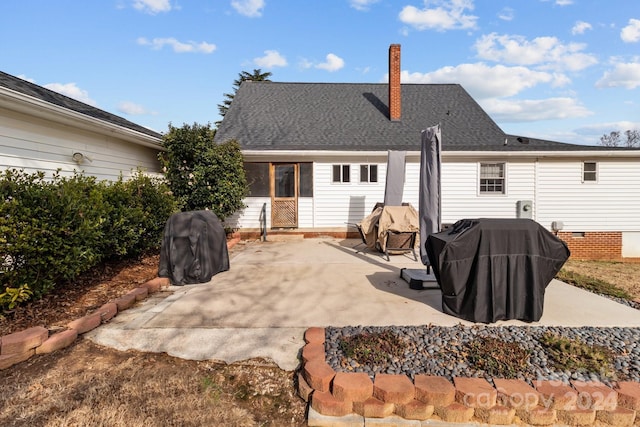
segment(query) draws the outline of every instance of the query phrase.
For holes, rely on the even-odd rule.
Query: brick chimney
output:
[[[401,71],[400,64],[400,52],[401,48],[400,44],[392,44],[389,48],[389,106],[389,119],[392,121],[401,121],[401,90],[400,75]]]

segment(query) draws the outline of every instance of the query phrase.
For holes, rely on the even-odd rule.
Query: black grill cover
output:
[[[529,219],[465,219],[457,222],[452,228],[429,236],[425,244],[426,250],[442,293],[444,312],[469,321],[491,323],[499,320],[516,319],[526,321],[538,321],[542,315],[545,289],[569,257],[570,253],[565,243],[536,222]]]
[[[172,284],[179,285],[209,282],[212,276],[220,272],[229,270],[229,261],[225,230],[217,216],[212,211],[193,211],[173,214],[166,223],[161,249],[158,276],[170,278]]]

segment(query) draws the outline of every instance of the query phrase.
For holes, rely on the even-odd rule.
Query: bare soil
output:
[[[296,395],[295,373],[281,370],[270,361],[255,359],[229,365],[215,361],[188,361],[166,355],[131,351],[123,352],[97,345],[80,337],[71,347],[46,355],[40,355],[0,372],[0,426],[78,426],[93,425],[115,426],[304,426],[306,404]],[[157,276],[158,255],[151,255],[139,260],[106,264],[43,299],[20,308],[0,319],[0,336],[39,325],[55,330],[99,307],[110,300]],[[567,261],[565,268],[615,284],[640,299],[640,264],[604,262]]]

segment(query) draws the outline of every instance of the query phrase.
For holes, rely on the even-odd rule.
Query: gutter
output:
[[[96,118],[68,109],[4,87],[0,87],[0,108],[5,108],[9,110],[47,120],[64,125],[86,130],[107,136],[120,138],[135,144],[164,151],[161,138],[154,137],[150,135]]]

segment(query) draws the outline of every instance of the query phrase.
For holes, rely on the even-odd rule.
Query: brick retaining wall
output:
[[[335,372],[325,361],[324,346],[325,335],[324,328],[309,328],[305,334],[305,345],[302,351],[303,365],[297,377],[299,394],[309,405],[308,426],[350,426],[374,424],[420,426],[422,421],[508,425],[519,423],[540,426],[555,424],[589,426],[599,423],[616,426],[632,426],[636,420],[636,413],[640,408],[640,382],[620,382],[615,389],[598,382],[573,382],[569,385],[558,381],[536,381],[533,387],[521,380],[493,379],[494,385],[482,378],[454,378],[453,383],[444,377],[416,375],[414,381],[404,375],[377,374],[373,382],[366,373]]]

